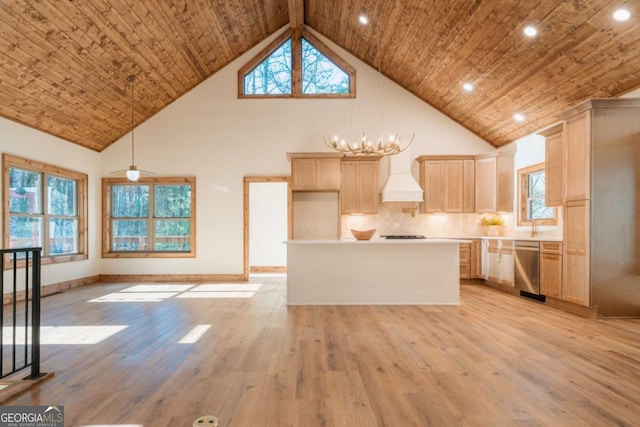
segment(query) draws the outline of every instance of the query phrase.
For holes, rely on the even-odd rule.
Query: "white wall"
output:
[[[0,152],[13,155],[88,174],[88,184],[89,260],[42,266],[42,281],[44,285],[77,279],[100,274],[100,217],[100,194],[101,190],[99,176],[100,157],[98,153],[0,117]]]
[[[162,176],[193,175],[197,181],[197,257],[192,259],[103,259],[101,272],[108,274],[242,274],[243,258],[243,177],[247,175],[288,175],[291,167],[284,153],[328,151],[323,142],[325,136],[350,133],[350,118],[353,104],[354,133],[380,134],[379,88],[377,72],[319,36],[330,47],[357,70],[357,99],[237,99],[237,70],[274,38],[266,40],[179,99],[136,129],[136,152],[137,166],[157,173]],[[415,131],[416,139],[411,149],[411,159],[423,154],[479,154],[493,149],[486,142],[388,80],[383,79],[385,130],[398,132],[407,138]],[[129,162],[130,140],[128,134],[101,154],[101,173],[106,176],[109,171],[126,167]]]

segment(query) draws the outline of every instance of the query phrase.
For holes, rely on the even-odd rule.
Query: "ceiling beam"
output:
[[[304,0],[288,0],[288,4],[290,25],[291,29],[302,29],[304,26]]]

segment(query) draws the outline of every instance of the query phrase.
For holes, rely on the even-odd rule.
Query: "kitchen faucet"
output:
[[[532,228],[531,226],[531,238],[536,237],[537,233],[537,228],[536,221],[537,220],[533,219],[531,221]]]

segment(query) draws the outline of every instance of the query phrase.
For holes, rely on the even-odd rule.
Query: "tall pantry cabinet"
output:
[[[586,306],[597,306],[599,316],[609,317],[618,316],[640,316],[640,257],[638,240],[640,233],[640,99],[592,99],[564,112],[558,117],[564,121],[561,140],[564,144],[563,177],[564,227],[562,300]],[[553,174],[557,172],[552,169],[548,173]]]

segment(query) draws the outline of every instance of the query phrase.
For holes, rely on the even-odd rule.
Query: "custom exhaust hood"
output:
[[[411,162],[410,153],[405,152],[390,157],[390,173],[381,193],[381,203],[396,202],[423,202],[423,191],[422,189],[411,173]]]

